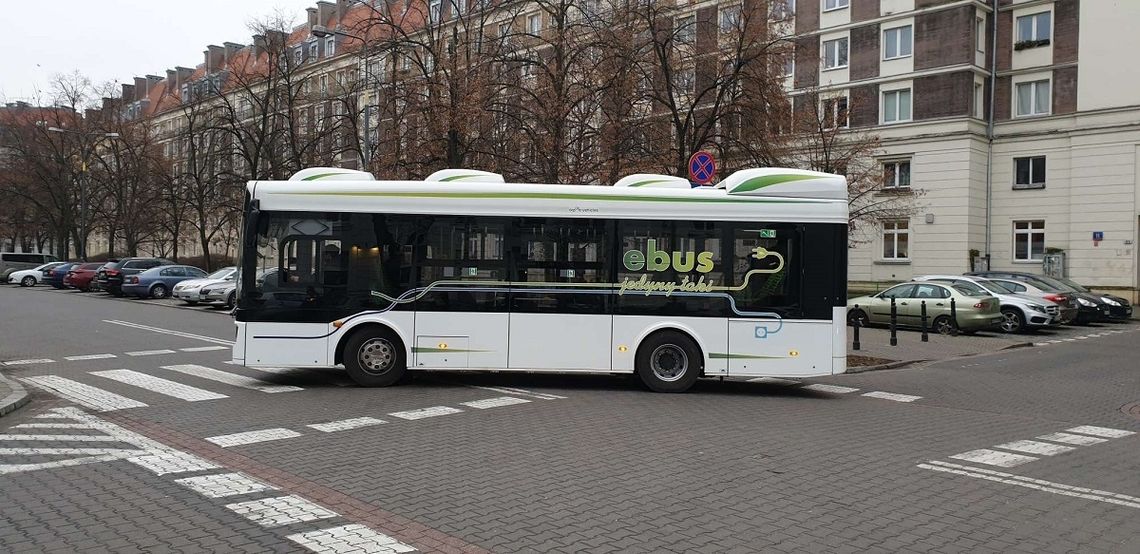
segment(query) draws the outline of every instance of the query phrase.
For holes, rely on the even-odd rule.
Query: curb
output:
[[[882,364],[867,366],[856,366],[847,368],[846,374],[857,373],[880,370],[894,369],[928,361],[930,360],[917,359],[919,360],[913,360],[895,361]]]
[[[0,400],[0,417],[11,413],[25,405],[30,401],[29,397],[23,386],[17,382],[6,377],[0,373],[0,382],[11,388],[11,392],[4,398]]]

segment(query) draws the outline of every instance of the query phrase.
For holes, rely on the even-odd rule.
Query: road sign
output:
[[[691,156],[689,160],[689,174],[690,180],[704,185],[709,183],[714,179],[716,172],[715,160],[710,152],[702,151],[698,151]]]

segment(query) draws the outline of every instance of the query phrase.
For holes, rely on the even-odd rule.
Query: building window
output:
[[[771,19],[775,21],[782,21],[794,16],[795,10],[795,0],[773,0],[769,3]]]
[[[1051,12],[1046,11],[1040,13],[1023,16],[1017,18],[1017,38],[1015,44],[1016,49],[1035,47],[1049,44],[1051,33]]]
[[[844,128],[848,126],[848,100],[846,96],[831,98],[823,100],[823,119],[824,127],[829,129],[840,128]]]
[[[527,30],[529,34],[537,35],[541,30],[542,18],[540,14],[532,14],[527,16]]]
[[[467,0],[451,0],[452,9],[454,14],[460,16],[464,14],[466,10]]]
[[[824,69],[830,69],[842,68],[848,66],[848,38],[844,37],[839,39],[823,41],[824,63]]]
[[[883,163],[884,183],[884,189],[889,190],[909,190],[911,185],[911,164],[910,160],[898,160],[894,161],[888,161]]]
[[[694,69],[690,68],[678,70],[675,74],[676,78],[675,87],[678,95],[691,95],[695,94],[695,90],[696,82]]]
[[[849,0],[824,0],[824,11],[828,11],[840,9],[845,8],[849,6]]]
[[[1030,189],[1045,188],[1046,182],[1046,156],[1014,158],[1015,174],[1014,189]]]
[[[309,58],[314,60],[318,59],[319,55],[319,46],[317,41],[314,40],[309,43]]]
[[[441,0],[430,0],[429,5],[429,23],[434,24],[438,24],[441,19],[441,7],[442,5]]]
[[[981,17],[976,17],[975,36],[975,43],[976,51],[980,53],[985,53],[985,19]]]
[[[912,56],[912,26],[907,25],[901,27],[893,28],[884,30],[884,59],[887,60]]]
[[[890,123],[907,121],[911,120],[911,89],[898,89],[900,90],[885,91],[883,94],[883,119],[884,123]]]
[[[675,35],[677,44],[692,44],[695,40],[695,15],[689,15],[691,16],[681,17],[676,20],[677,22]]]
[[[510,33],[510,29],[511,25],[510,22],[506,22],[498,24],[497,29],[497,37],[501,39],[507,37]]]
[[[975,82],[974,87],[974,94],[973,98],[974,104],[974,113],[976,118],[981,119],[985,119],[984,106],[984,84]]]
[[[1022,116],[1048,115],[1050,111],[1050,80],[1045,80],[1035,81],[1016,84],[1016,116]]]
[[[795,63],[794,52],[788,52],[782,56],[782,62],[781,75],[784,77],[790,77],[794,75]]]
[[[294,50],[294,60],[296,65],[300,65],[303,61],[304,52],[303,48],[299,47]]]
[[[720,12],[720,29],[722,33],[730,33],[739,29],[741,24],[741,5],[723,7]]]
[[[329,81],[327,73],[326,75],[320,75],[318,79],[319,81],[319,90],[322,95],[326,95],[328,93],[328,89]]]
[[[333,57],[335,54],[335,37],[330,37],[326,38],[325,47],[325,57]]]
[[[909,260],[909,222],[906,220],[896,220],[894,221],[883,221],[883,260]]]
[[[1030,220],[1026,221],[1014,221],[1014,261],[1041,261],[1045,250],[1045,222],[1041,220]]]

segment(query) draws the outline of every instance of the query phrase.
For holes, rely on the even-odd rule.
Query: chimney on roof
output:
[[[266,37],[262,34],[253,35],[252,39],[253,55],[255,59],[263,53],[267,51]]]
[[[145,97],[147,93],[147,86],[148,82],[146,78],[140,77],[134,77],[134,96],[133,100],[138,101]]]
[[[133,100],[135,96],[135,86],[130,84],[125,84],[125,83],[121,85],[121,96],[122,100],[128,102]]]
[[[181,86],[187,82],[194,72],[194,69],[180,66],[174,68],[176,73],[175,86],[176,89],[180,89]]]
[[[177,88],[177,72],[171,68],[166,70],[167,91]]]
[[[317,24],[322,25],[327,25],[332,17],[336,13],[337,7],[333,2],[322,0],[317,2],[318,16]]]
[[[234,57],[239,51],[245,47],[245,45],[232,42],[223,42],[225,63],[227,66],[233,61]]]
[[[285,48],[288,36],[286,32],[277,30],[271,30],[267,32],[265,37],[267,48],[271,50],[281,50]]]
[[[220,70],[225,59],[225,50],[223,47],[215,45],[208,45],[206,51],[204,51],[206,69],[207,73],[213,73]]]
[[[306,8],[308,19],[308,25],[310,29],[314,26],[318,24],[318,12],[317,8],[312,7]]]
[[[146,75],[147,85],[147,94],[154,90],[158,83],[160,83],[163,79],[163,77],[155,75]]]
[[[349,0],[336,0],[336,13],[338,24],[342,24],[348,11]]]

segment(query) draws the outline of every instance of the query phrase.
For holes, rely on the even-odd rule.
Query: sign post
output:
[[[711,183],[716,174],[716,164],[712,154],[706,151],[697,151],[690,157],[688,165],[689,169],[689,179],[693,182],[703,185]]]

